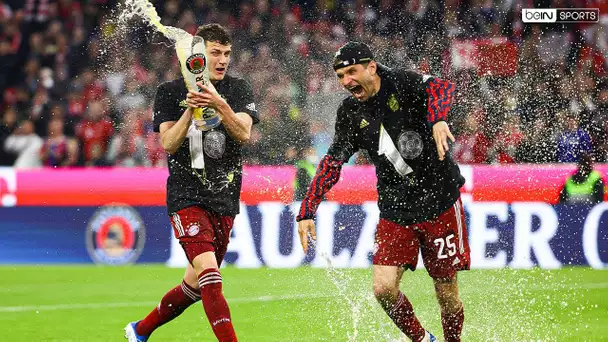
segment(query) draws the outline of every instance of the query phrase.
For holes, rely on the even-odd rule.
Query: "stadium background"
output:
[[[600,25],[523,25],[520,10],[533,5],[530,1],[455,0],[255,1],[154,1],[164,23],[193,31],[200,23],[221,22],[234,33],[234,53],[229,73],[251,80],[263,122],[256,126],[247,152],[242,214],[237,219],[227,260],[227,298],[234,301],[235,321],[241,318],[244,341],[386,340],[397,335],[368,297],[371,236],[378,213],[373,203],[375,179],[364,153],[353,158],[343,178],[319,210],[319,246],[307,256],[301,254],[294,231],[293,208],[298,206],[295,165],[302,159],[314,164],[329,146],[336,106],[344,96],[328,64],[337,48],[350,38],[372,44],[380,61],[388,65],[412,67],[453,80],[459,86],[451,120],[458,139],[452,151],[468,181],[464,191],[475,269],[463,277],[463,293],[472,310],[464,340],[577,340],[608,341],[608,310],[605,304],[608,251],[608,204],[567,206],[557,202],[560,189],[583,152],[593,154],[605,181],[608,177],[608,101],[608,10],[604,1],[536,1],[540,7],[601,7]],[[0,327],[11,328],[7,340],[118,340],[124,321],[140,316],[180,277],[180,271],[148,263],[184,266],[186,261],[171,235],[163,206],[166,158],[152,129],[151,104],[157,84],[180,75],[174,56],[163,38],[133,21],[126,32],[116,21],[116,1],[11,0],[0,2],[0,262],[0,318]],[[425,271],[409,275],[406,285],[422,315],[438,333],[441,329]],[[182,321],[162,329],[160,340],[179,341],[210,338],[200,326],[200,313],[192,308]],[[92,264],[121,264],[135,262],[145,265],[117,267],[63,266],[55,264]],[[100,317],[99,328],[82,328],[92,316]],[[260,308],[279,314],[259,316]],[[304,329],[296,322],[312,317]],[[329,268],[323,252],[339,270]],[[140,289],[135,296],[129,295],[129,288]]]

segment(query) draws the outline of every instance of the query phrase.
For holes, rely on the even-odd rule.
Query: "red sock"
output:
[[[217,268],[211,268],[205,270],[198,276],[201,296],[205,312],[218,341],[223,342],[232,342],[237,341],[236,335],[232,323],[229,308],[225,298],[222,292],[222,277]]]
[[[449,314],[443,312],[441,313],[442,319],[442,325],[444,334],[445,342],[460,342],[460,339],[464,321],[464,307],[460,307],[462,308],[455,313]]]
[[[178,316],[187,308],[192,304],[200,300],[200,296],[197,291],[182,281],[182,283],[166,293],[159,304],[156,309],[152,310],[144,319],[137,324],[136,329],[136,334],[144,336],[149,336],[154,330]]]
[[[425,336],[425,331],[415,315],[412,305],[403,293],[399,292],[397,300],[387,312],[389,316],[403,333],[414,342],[420,342]]]

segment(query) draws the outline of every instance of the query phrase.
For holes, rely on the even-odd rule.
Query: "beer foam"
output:
[[[120,20],[128,20],[136,16],[138,16],[148,23],[159,32],[172,41],[177,42],[183,39],[191,39],[192,36],[187,32],[181,29],[175,27],[163,25],[154,5],[147,0],[125,0],[124,5],[125,7],[120,16]]]

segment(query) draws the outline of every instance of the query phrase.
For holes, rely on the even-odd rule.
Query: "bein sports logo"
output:
[[[0,207],[11,207],[16,205],[17,200],[16,195],[17,185],[16,172],[11,168],[0,168]]]
[[[573,8],[569,9],[563,8],[524,8],[522,11],[522,22],[525,23],[597,23],[599,20],[599,8]]]
[[[87,227],[86,236],[86,246],[90,256],[95,263],[118,265],[126,264],[135,262],[143,250],[145,241],[145,228],[142,220],[137,211],[133,208],[127,205],[109,205],[100,208],[94,214]]]

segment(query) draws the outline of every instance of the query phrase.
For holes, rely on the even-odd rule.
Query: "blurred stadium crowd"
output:
[[[526,26],[521,21],[521,7],[534,7],[529,0],[328,0],[304,1],[273,0],[227,1],[214,0],[154,1],[163,23],[193,32],[202,23],[219,22],[232,30],[234,41],[230,73],[248,79],[253,85],[262,121],[255,129],[245,158],[248,164],[280,165],[306,159],[313,162],[326,151],[333,133],[333,120],[338,103],[346,96],[337,83],[330,63],[336,49],[350,38],[367,42],[375,49],[378,61],[393,67],[411,67],[455,81],[458,97],[451,113],[458,139],[452,153],[460,163],[536,163],[577,161],[582,153],[592,152],[597,162],[608,160],[608,11],[605,2],[577,0],[540,1],[540,7],[602,7],[601,24]],[[180,76],[174,52],[165,39],[137,21],[121,27],[117,19],[117,0],[0,0],[0,165],[25,168],[43,166],[165,166],[166,157],[152,128],[151,106],[158,83]],[[357,163],[366,163],[364,154],[353,159]]]

